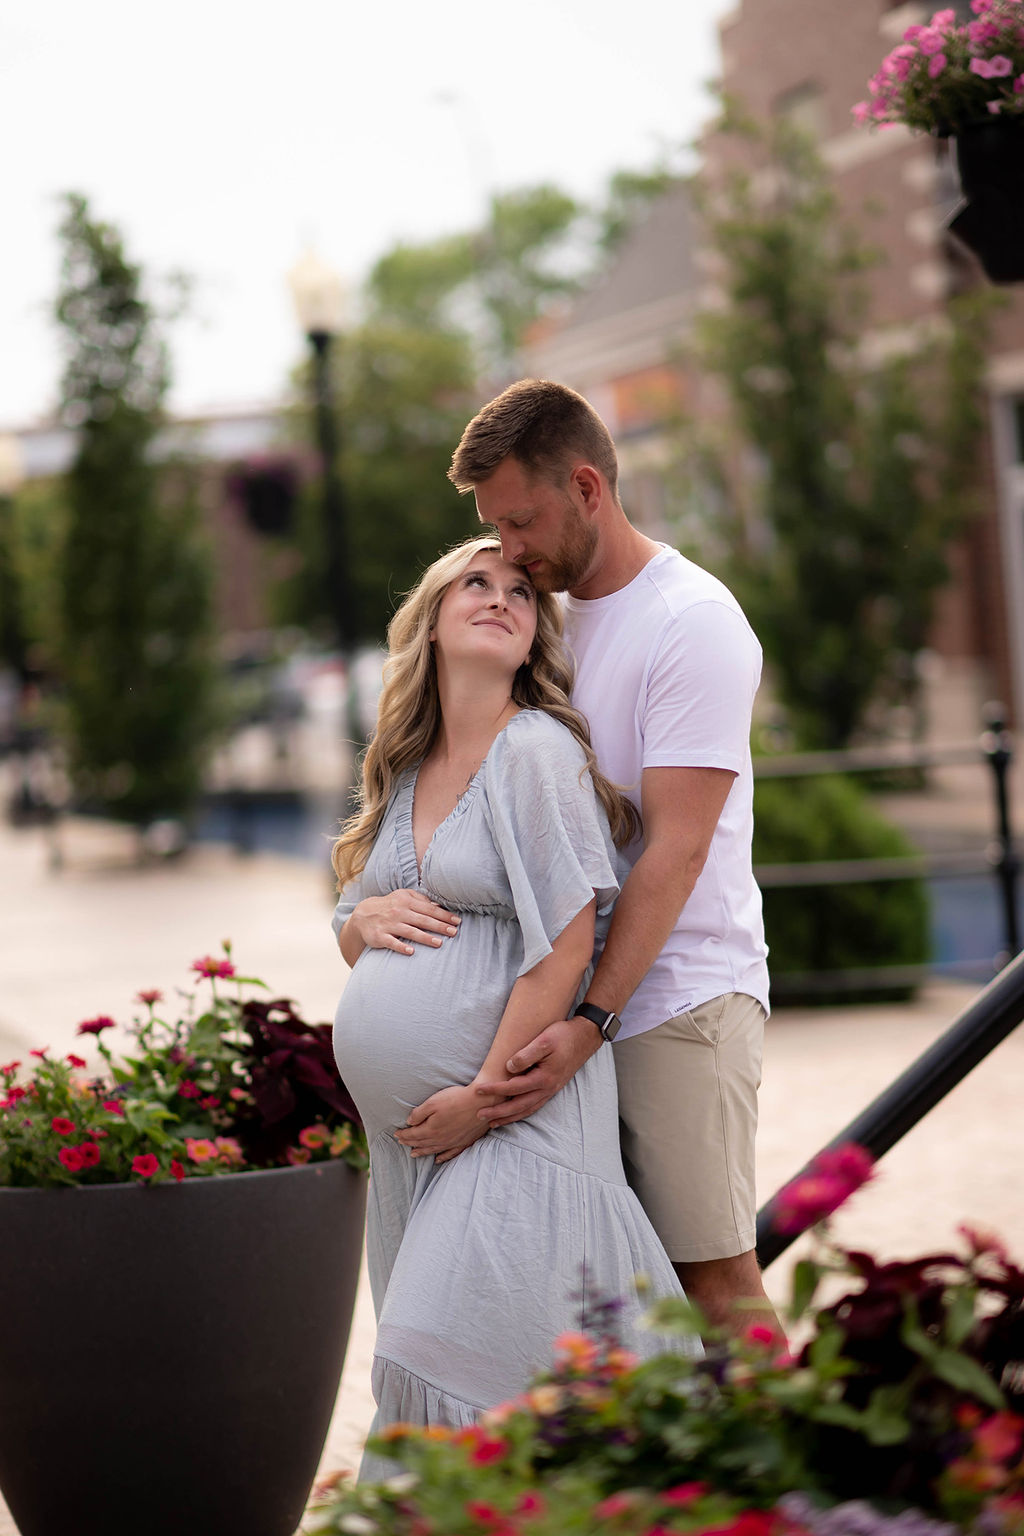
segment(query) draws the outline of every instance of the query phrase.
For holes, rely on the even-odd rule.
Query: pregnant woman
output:
[[[643,1271],[655,1296],[680,1293],[674,1272],[625,1179],[620,1158],[614,1073],[610,1049],[597,1051],[562,1092],[528,1120],[489,1130],[474,1082],[502,1080],[508,1057],[553,1019],[569,1016],[592,956],[596,921],[605,923],[617,890],[612,832],[621,845],[634,830],[626,803],[596,771],[584,723],[568,704],[569,672],[560,642],[560,612],[553,597],[536,593],[524,571],[503,561],[497,540],[475,539],[438,559],[395,615],[376,732],[364,762],[362,809],[344,828],[333,855],[342,891],[333,922],[351,971],[335,1020],[337,1063],[365,1121],[372,1154],[367,1246],[378,1333],[373,1368],[376,1430],[390,1423],[469,1425],[485,1409],[516,1394],[550,1357],[552,1340],[603,1301],[617,1299],[622,1342],[644,1356],[665,1345],[640,1326],[634,1276]],[[395,1463],[366,1456],[361,1475],[390,1475]]]

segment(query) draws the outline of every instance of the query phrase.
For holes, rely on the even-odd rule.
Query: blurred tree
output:
[[[93,219],[83,196],[67,195],[61,228],[62,274],[56,312],[66,350],[60,416],[78,437],[75,459],[66,477],[67,527],[60,572],[61,662],[70,768],[79,798],[106,813],[138,824],[187,811],[199,788],[203,756],[211,725],[211,607],[209,562],[198,531],[198,497],[194,474],[188,465],[161,463],[156,451],[168,378],[167,356],[158,315],[142,294],[140,269],[127,261],[118,231]]]
[[[935,593],[947,577],[947,550],[973,507],[988,296],[966,295],[948,304],[945,327],[910,353],[874,365],[857,350],[865,309],[864,270],[874,257],[842,220],[824,167],[808,139],[783,121],[762,144],[766,152],[758,177],[735,175],[704,200],[708,229],[723,265],[724,302],[698,325],[698,361],[723,379],[743,453],[734,441],[717,466],[717,533],[724,539],[730,578],[764,644],[777,691],[801,747],[840,748],[863,726],[870,705],[880,697],[907,702],[915,688],[914,656],[926,642]]]
[[[547,306],[576,292],[613,243],[614,233],[667,183],[660,173],[621,173],[593,209],[548,184],[494,195],[481,228],[419,244],[400,244],[377,261],[367,280],[363,324],[338,339],[332,351],[340,422],[341,470],[348,509],[348,543],[352,558],[355,629],[361,637],[380,639],[400,595],[409,589],[442,547],[474,531],[474,511],[445,478],[451,454],[484,389],[489,392],[514,374],[523,334]],[[311,625],[321,618],[324,598],[312,573],[324,568],[323,530],[318,488],[311,484],[302,497],[293,542],[300,555],[297,571],[280,586],[278,615],[283,621]],[[296,419],[295,434],[309,440],[309,427],[303,414]]]

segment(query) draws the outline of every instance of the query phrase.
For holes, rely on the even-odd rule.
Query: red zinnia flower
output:
[[[47,1056],[48,1047],[40,1050],[31,1050],[30,1054],[42,1060],[45,1060]]]
[[[185,1171],[183,1166],[180,1161],[176,1159],[172,1159],[170,1166],[170,1171],[177,1182],[181,1182],[185,1177]]]
[[[8,1090],[7,1102],[9,1106],[15,1104],[20,1100],[27,1096],[27,1090],[21,1087],[12,1085]]]
[[[154,1154],[139,1154],[132,1161],[132,1172],[137,1173],[140,1177],[147,1178],[151,1177],[159,1170],[159,1160]]]
[[[235,967],[230,960],[219,960],[211,956],[205,956],[192,963],[191,969],[201,976],[208,979],[229,978],[235,975]]]
[[[51,1122],[51,1127],[57,1134],[66,1135],[73,1133],[75,1129],[74,1122],[63,1116],[55,1116]]]
[[[158,989],[153,989],[141,990],[136,996],[136,1001],[146,1005],[151,1006],[163,1000],[163,993]]]
[[[0,1075],[6,1076],[15,1073],[21,1064],[21,1061],[14,1061],[0,1067]]]
[[[98,1035],[104,1030],[115,1026],[115,1022],[110,1016],[97,1016],[96,1018],[82,1022],[78,1026],[77,1031],[78,1035],[87,1034]]]
[[[70,1172],[79,1172],[84,1165],[80,1149],[71,1147],[64,1147],[58,1155],[61,1162]]]
[[[81,1159],[81,1166],[86,1167],[94,1167],[100,1162],[100,1150],[96,1142],[88,1141],[79,1145],[77,1149]]]
[[[120,1101],[116,1100],[107,1100],[102,1103],[101,1107],[108,1112],[123,1117],[125,1113],[124,1107]]]
[[[65,1059],[71,1066],[77,1069],[81,1069],[85,1068],[87,1064],[84,1059],[72,1053],[68,1053]]]

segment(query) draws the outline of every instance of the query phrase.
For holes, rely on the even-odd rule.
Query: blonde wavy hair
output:
[[[388,628],[389,657],[385,665],[376,729],[363,758],[359,809],[344,825],[331,853],[340,889],[364,869],[399,775],[425,758],[435,739],[441,719],[434,651],[430,639],[444,594],[481,552],[501,553],[500,540],[487,536],[470,539],[452,548],[430,566],[396,612]],[[542,710],[567,727],[582,747],[595,790],[606,813],[615,845],[621,847],[640,831],[640,818],[634,806],[597,768],[586,720],[568,701],[574,673],[562,640],[563,619],[560,605],[551,594],[537,593],[537,627],[530,657],[515,673],[511,699],[520,707]]]

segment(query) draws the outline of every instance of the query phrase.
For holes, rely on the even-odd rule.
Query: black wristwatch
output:
[[[621,1020],[615,1012],[602,1009],[592,1004],[584,1002],[578,1005],[574,1011],[575,1015],[584,1017],[597,1027],[605,1041],[612,1042],[621,1028]]]

